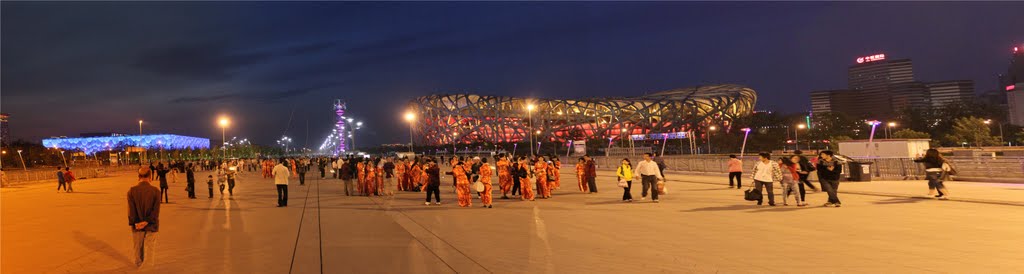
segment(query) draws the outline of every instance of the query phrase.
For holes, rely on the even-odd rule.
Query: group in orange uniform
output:
[[[499,188],[503,195],[501,199],[509,199],[508,195],[512,188],[513,184],[513,179],[510,170],[510,163],[507,156],[502,155],[496,163],[496,167],[498,175]]]
[[[537,194],[540,198],[545,199],[550,198],[551,196],[548,179],[549,179],[548,165],[545,161],[543,156],[538,158],[538,159],[534,165],[534,172],[536,179]]]
[[[490,208],[492,207],[492,190],[491,179],[493,172],[491,166],[487,163],[487,159],[483,157],[481,165],[479,169],[479,182],[483,184],[484,190],[480,193],[480,197],[481,201],[485,207]]]

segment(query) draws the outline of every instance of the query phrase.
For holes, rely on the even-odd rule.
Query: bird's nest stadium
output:
[[[732,120],[752,113],[756,102],[756,92],[751,88],[734,84],[719,84],[669,90],[636,97],[566,99],[553,99],[491,96],[468,94],[440,94],[419,97],[410,102],[409,110],[419,118],[414,124],[414,130],[419,140],[431,145],[484,142],[495,143],[509,143],[520,142],[529,138],[531,133],[539,140],[561,142],[572,140],[603,139],[632,135],[668,134],[686,132],[705,125],[715,124],[728,128]]]

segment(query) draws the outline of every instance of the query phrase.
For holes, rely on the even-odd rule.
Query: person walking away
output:
[[[345,196],[352,196],[354,191],[353,190],[353,184],[352,180],[353,178],[351,165],[347,164],[341,164],[339,170],[335,173],[343,182],[343,186],[345,190]]]
[[[731,189],[734,185],[734,179],[736,188],[739,189],[742,187],[742,173],[743,169],[742,165],[742,160],[738,159],[736,155],[732,154],[734,155],[729,155],[730,158],[727,163],[728,167],[729,177],[729,186]]]
[[[58,194],[62,189],[66,192],[68,191],[64,175],[64,173],[61,167],[57,167],[57,171],[56,174],[58,181],[58,185],[57,190]]]
[[[797,206],[801,207],[806,205],[801,199],[801,197],[798,191],[798,185],[801,184],[799,180],[799,164],[798,166],[799,156],[792,156],[788,158],[780,158],[779,163],[783,175],[781,183],[783,194],[783,202],[784,206],[788,206],[788,199],[790,195],[793,195]]]
[[[589,192],[589,186],[587,182],[586,175],[586,166],[584,158],[580,157],[576,166],[576,174],[579,188],[581,192],[585,193]]]
[[[826,150],[820,152],[818,162],[816,169],[819,181],[821,185],[821,189],[828,193],[828,202],[822,205],[826,207],[840,207],[841,203],[837,195],[839,184],[840,175],[842,171],[842,164],[835,159],[833,151]]]
[[[208,198],[212,199],[213,197],[213,184],[214,178],[213,180],[213,175],[208,175],[208,183],[207,181],[208,186],[209,196]]]
[[[926,178],[928,181],[929,193],[929,197],[934,197],[940,199],[947,199],[948,191],[944,185],[943,179],[949,169],[947,161],[941,156],[938,150],[934,149],[928,149],[926,152],[924,157],[914,160],[914,162],[921,163],[925,166]],[[937,190],[938,195],[935,195]]]
[[[387,189],[389,189],[391,185],[395,183],[396,177],[396,166],[392,159],[388,158],[383,164],[384,179],[385,183],[380,188],[382,192],[391,192]]]
[[[195,192],[195,179],[194,168],[193,166],[190,162],[187,166],[185,171],[186,175],[188,197],[191,199],[196,199]]]
[[[74,192],[72,183],[78,179],[70,169],[70,167],[65,167],[65,169],[64,174],[63,174],[66,185],[66,192]]]
[[[157,177],[159,180],[160,184],[161,196],[165,199],[164,203],[169,203],[169,187],[167,181],[167,175],[170,170],[161,163],[159,163],[156,168],[157,173]]]
[[[141,267],[147,262],[152,266],[155,256],[154,252],[156,240],[156,235],[159,230],[159,223],[160,201],[161,191],[150,184],[152,170],[144,167],[138,170],[138,182],[136,186],[131,187],[127,193],[128,207],[128,224],[132,233],[132,247],[131,256],[136,267]]]
[[[660,173],[662,177],[660,178],[664,178],[664,170],[665,170],[667,166],[664,161],[663,156],[665,155],[659,155],[661,156],[653,157],[652,155],[653,160],[657,165]]]
[[[441,205],[440,194],[440,186],[441,182],[440,175],[440,169],[437,165],[437,162],[432,159],[427,161],[427,167],[423,172],[427,175],[427,179],[425,183],[426,195],[425,205],[429,205],[431,196],[433,193],[435,200],[435,205]]]
[[[483,184],[484,188],[483,192],[480,192],[481,203],[485,206],[483,207],[492,208],[492,187],[491,183],[493,172],[492,168],[487,162],[487,158],[480,159],[481,165],[479,168],[479,182]]]
[[[394,170],[395,172],[395,177],[397,180],[396,189],[399,191],[405,191],[406,187],[407,178],[405,173],[408,168],[407,159],[404,158],[399,160]]]
[[[657,184],[658,181],[663,180],[660,169],[658,167],[657,163],[653,161],[652,153],[644,153],[644,159],[639,163],[634,171],[636,177],[641,178],[642,188],[642,200],[646,198],[649,188],[653,202],[658,203],[659,201],[659,196]]]
[[[756,192],[761,193],[763,188],[766,188],[769,202],[769,206],[775,206],[774,197],[773,182],[782,180],[782,172],[777,163],[772,162],[770,153],[764,152],[759,153],[759,161],[755,164],[752,175]],[[758,201],[757,205],[762,205],[764,199],[763,196]]]
[[[586,164],[586,176],[589,192],[590,193],[596,193],[598,192],[596,184],[596,165],[593,159],[589,156],[585,156]]]
[[[621,163],[616,172],[619,182],[625,182],[624,193],[622,199],[623,202],[632,202],[631,187],[631,183],[633,176],[632,165],[628,158],[623,158]]]
[[[798,185],[800,194],[800,199],[806,204],[806,190],[804,185],[809,188],[813,191],[817,192],[818,190],[808,179],[810,172],[815,171],[815,165],[810,162],[807,157],[803,156],[801,150],[795,150],[794,154],[800,158],[800,161],[797,163],[799,168],[798,174],[800,184]]]
[[[285,165],[286,161],[284,158],[281,158],[278,164],[273,168],[272,173],[277,190],[278,198],[278,207],[286,207],[288,199],[288,185],[289,181],[290,171]]]

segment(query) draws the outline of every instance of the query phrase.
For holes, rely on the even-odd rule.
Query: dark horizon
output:
[[[407,129],[401,117],[404,105],[414,97],[436,93],[459,93],[556,98],[626,96],[713,83],[731,83],[749,86],[758,92],[758,109],[782,113],[808,111],[810,91],[846,88],[846,69],[859,57],[883,52],[891,59],[912,59],[917,81],[974,80],[976,92],[998,89],[996,74],[1004,72],[1013,47],[1024,42],[1016,24],[1024,3],[732,3],[610,3],[606,2],[512,3],[407,3],[321,2],[291,3],[245,2],[196,3],[192,2],[3,2],[0,36],[2,112],[11,114],[11,137],[35,142],[49,136],[74,136],[87,132],[117,132],[137,135],[137,120],[145,120],[144,133],[171,133],[220,140],[217,116],[230,115],[233,124],[226,133],[270,145],[284,133],[296,140],[292,145],[317,148],[331,127],[333,99],[346,99],[350,113],[366,123],[357,137],[358,145],[407,142]]]

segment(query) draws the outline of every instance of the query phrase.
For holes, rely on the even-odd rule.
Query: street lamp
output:
[[[744,154],[745,150],[745,146],[747,141],[747,139],[751,130],[750,128],[743,128],[742,131],[744,131],[744,139],[743,143],[741,147],[741,153],[740,158],[742,158]]]
[[[708,154],[712,154],[712,150],[711,137],[712,132],[716,130],[717,128],[716,126],[712,125],[708,128],[709,130],[707,135],[708,147]]]
[[[894,122],[889,122],[887,123],[886,134],[886,139],[889,139],[891,134],[892,134],[892,128],[894,128],[897,124]]]
[[[222,130],[222,158],[226,158],[226,146],[225,148],[226,140],[226,127],[228,127],[230,123],[230,121],[227,117],[221,116],[219,119],[218,123],[220,127]]]
[[[141,137],[142,133],[142,128],[143,120],[140,119],[138,122],[139,126],[139,134]]]
[[[871,130],[869,138],[867,156],[871,156],[872,154],[873,140],[877,125],[881,124],[881,122],[877,120],[871,120],[866,122],[867,124],[871,126]]]
[[[413,136],[413,123],[415,120],[415,114],[411,112],[406,112],[405,116],[405,120],[409,123],[409,133],[410,141],[409,146],[410,152],[413,152],[414,141]]]
[[[529,126],[530,131],[534,130],[533,129],[532,113],[535,108],[535,104],[529,103],[526,107],[528,112]],[[532,145],[530,146],[531,152],[530,150],[530,155],[534,155],[534,150]],[[533,135],[530,135],[530,142],[532,143],[534,139]]]
[[[24,160],[22,156],[22,151],[20,148],[17,152],[19,156],[19,158],[23,166],[23,170],[27,171],[27,167],[26,166]]]
[[[807,128],[805,124],[798,124],[795,130],[794,131],[795,150],[799,150],[799,146],[798,131],[801,129]]]
[[[1000,143],[1002,144],[1000,144],[1002,147],[1004,141],[1004,137],[1002,123],[1003,122],[999,122],[998,125],[999,125]],[[987,119],[983,122],[987,125],[989,125],[993,122],[992,121],[991,119]]]

